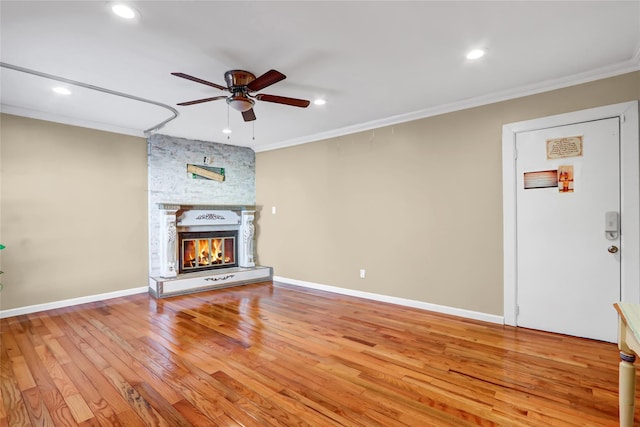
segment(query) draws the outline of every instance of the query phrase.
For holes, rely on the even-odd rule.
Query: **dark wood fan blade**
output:
[[[250,109],[241,113],[245,122],[253,121],[256,120],[256,117],[253,109]]]
[[[218,96],[216,97],[208,98],[191,101],[179,103],[177,105],[181,106],[185,106],[197,104],[226,98],[226,96]]]
[[[271,69],[251,82],[247,85],[247,89],[251,92],[258,91],[265,88],[286,78],[286,76],[278,71],[273,69]]]
[[[214,83],[210,82],[182,73],[178,72],[171,73],[171,74],[178,77],[179,77],[199,83],[213,87],[222,90],[228,90],[228,88]]]
[[[306,100],[286,97],[264,94],[259,94],[254,97],[257,99],[263,101],[276,103],[289,105],[304,108],[308,107],[311,101]]]

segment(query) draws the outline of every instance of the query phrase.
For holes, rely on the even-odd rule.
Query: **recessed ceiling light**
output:
[[[482,49],[474,49],[467,53],[466,58],[470,60],[473,60],[478,59],[485,55],[485,51]]]
[[[324,105],[326,104],[326,100],[322,99],[317,99],[313,101],[314,105]]]
[[[132,8],[124,4],[118,3],[119,4],[114,4],[111,9],[112,9],[113,13],[125,19],[133,19],[137,16],[137,12]]]
[[[232,133],[232,130],[229,128],[225,128],[221,131],[225,134],[229,134]]]
[[[71,93],[72,92],[68,89],[64,87],[56,87],[52,89],[54,92],[62,95],[70,95]]]

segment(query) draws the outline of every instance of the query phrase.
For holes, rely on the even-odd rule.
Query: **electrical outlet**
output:
[[[363,279],[365,278],[365,273],[366,275],[365,269],[360,269],[360,278]]]

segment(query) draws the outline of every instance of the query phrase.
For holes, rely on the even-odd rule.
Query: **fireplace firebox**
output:
[[[202,232],[185,232],[179,233],[179,273],[185,273],[222,268],[233,267],[237,266],[237,231],[204,231]]]

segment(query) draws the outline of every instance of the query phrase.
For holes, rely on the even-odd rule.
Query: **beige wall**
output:
[[[258,224],[258,255],[260,264],[274,267],[278,276],[495,314],[502,314],[502,251],[501,126],[507,123],[640,98],[640,72],[587,84],[351,135],[258,154],[256,177],[257,201],[263,208]],[[0,255],[4,289],[0,294],[0,310],[8,309],[146,286],[148,269],[147,170],[146,139],[6,115],[0,115],[0,242],[8,246]],[[367,279],[358,279],[359,268],[367,269]],[[271,206],[277,206],[277,215],[271,215]],[[123,241],[127,251],[119,250]]]
[[[8,309],[146,286],[148,269],[147,180],[147,156],[145,139],[2,114],[0,140],[1,189],[0,194],[0,242],[7,246],[0,254],[1,269],[6,272],[0,278],[5,287],[0,295],[0,309]]]
[[[256,165],[257,204],[263,207],[258,223],[258,259],[261,264],[274,267],[274,274],[281,277],[410,299],[491,314],[501,315],[503,311],[502,189],[501,136],[503,124],[632,100],[640,99],[640,71],[586,84],[341,137],[257,154]],[[366,269],[367,278],[359,279],[360,268]],[[277,206],[277,215],[271,215],[271,206]]]

